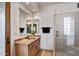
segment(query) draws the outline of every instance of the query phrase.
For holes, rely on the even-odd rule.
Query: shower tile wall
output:
[[[75,16],[75,24],[74,22],[75,26],[75,38],[74,36],[75,42],[75,46],[79,47],[79,14],[78,12]]]

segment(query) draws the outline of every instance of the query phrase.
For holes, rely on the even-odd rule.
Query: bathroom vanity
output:
[[[24,37],[20,39],[16,40],[15,41],[15,48],[16,54],[15,52],[16,56],[36,56],[37,54],[40,50],[40,36],[30,36],[28,37]]]

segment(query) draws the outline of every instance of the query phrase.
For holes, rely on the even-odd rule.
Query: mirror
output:
[[[39,26],[38,28],[39,24],[39,20],[33,20],[35,19],[31,20],[26,20],[26,25],[27,31],[25,31],[29,34],[33,34],[32,35],[38,34],[38,30]],[[33,29],[32,27],[33,24]]]
[[[24,11],[23,9],[19,8],[19,31],[20,35],[26,35],[26,20],[28,17],[29,15],[30,17],[29,13]]]
[[[24,11],[23,9],[19,8],[19,31],[20,35],[26,35],[33,34],[31,35],[38,34],[39,21],[38,19],[32,19],[32,14],[31,17],[29,13]]]
[[[31,25],[31,20],[26,20],[26,25],[27,31],[25,31],[29,34],[31,34],[31,29],[32,23]]]

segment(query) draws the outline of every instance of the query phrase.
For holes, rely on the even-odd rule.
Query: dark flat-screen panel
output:
[[[50,33],[50,27],[43,27],[42,30],[43,33]]]

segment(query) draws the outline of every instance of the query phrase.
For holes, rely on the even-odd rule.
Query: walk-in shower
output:
[[[79,12],[71,12],[69,13],[56,13],[55,16],[55,47],[56,55],[59,56],[79,56],[79,42],[78,44],[79,40]]]

